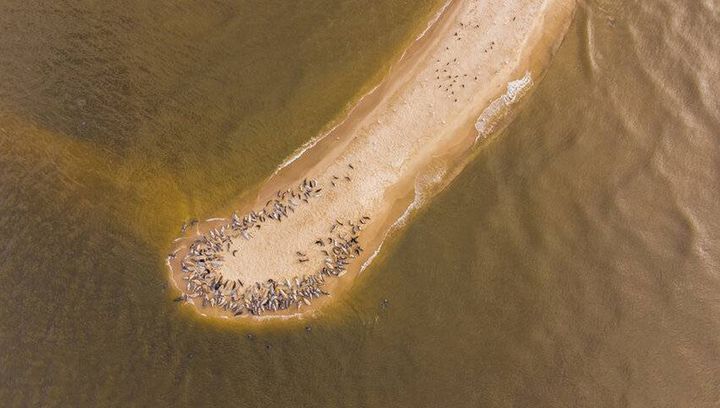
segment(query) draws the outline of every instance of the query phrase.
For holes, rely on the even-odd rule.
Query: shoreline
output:
[[[538,81],[568,28],[574,9],[574,0],[520,1],[492,1],[479,5],[469,1],[455,0],[445,4],[425,30],[392,67],[382,82],[361,98],[349,111],[346,118],[293,153],[260,187],[256,199],[241,198],[237,220],[249,214],[265,216],[269,204],[281,209],[277,220],[257,222],[257,237],[245,240],[246,229],[228,227],[228,219],[213,218],[192,226],[194,233],[175,242],[168,264],[172,283],[183,294],[210,293],[222,302],[225,309],[201,304],[181,295],[180,300],[189,300],[201,315],[226,318],[251,315],[253,320],[301,317],[309,312],[314,313],[350,287],[355,278],[372,262],[387,238],[400,228],[422,203],[447,186],[477,151],[476,144],[498,130],[513,112],[510,106],[519,103],[530,89],[521,88],[517,97],[507,85],[527,77],[531,85]],[[223,226],[222,247],[217,249],[215,277],[225,277],[218,283],[211,275],[207,282],[189,285],[180,263],[188,258],[189,247],[202,236],[215,236]],[[294,294],[296,300],[291,302],[293,285],[290,278],[309,275],[322,279],[317,294],[311,291],[309,296]],[[248,309],[244,297],[255,282],[263,282],[266,304]],[[323,236],[335,232],[330,225],[334,222],[344,226],[351,219],[353,233],[346,239]],[[305,188],[315,175],[307,202],[301,205],[288,188]],[[324,249],[330,243],[345,264],[339,272],[330,267],[336,259]],[[348,255],[342,247],[354,237],[360,251]],[[267,201],[284,193],[292,195],[290,204]],[[481,118],[492,121],[492,125],[482,137],[478,125]],[[518,29],[499,27],[515,24],[517,17],[531,25]],[[318,257],[307,256],[308,248],[326,252]],[[489,56],[475,55],[471,51],[481,51],[483,45]],[[479,23],[492,17],[489,28]],[[454,70],[444,82],[445,73],[440,70]]]
[[[346,114],[329,128],[329,130],[323,131],[317,136],[312,138],[297,149],[276,168],[272,174],[263,184],[266,183],[286,167],[294,162],[305,154],[309,150],[316,146],[320,142],[331,134],[335,133],[336,129],[352,117],[367,97],[371,97],[386,81],[386,77],[364,94],[347,110]],[[399,64],[404,60],[411,49],[418,46],[419,42],[435,27],[437,22],[444,16],[447,10],[453,3],[457,3],[457,0],[447,0],[427,23],[426,27],[415,39],[411,45],[402,52],[395,64],[389,69],[388,74],[396,69]]]

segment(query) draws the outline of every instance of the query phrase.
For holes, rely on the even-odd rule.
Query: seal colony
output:
[[[299,310],[304,305],[310,306],[313,298],[330,294],[322,289],[326,278],[343,276],[351,260],[360,254],[363,250],[359,243],[359,234],[363,225],[370,220],[370,216],[363,216],[355,222],[348,220],[344,222],[337,220],[329,226],[327,236],[318,237],[314,242],[323,256],[323,264],[316,274],[277,281],[270,279],[264,282],[245,282],[237,276],[231,278],[224,275],[220,268],[226,256],[236,256],[239,249],[233,249],[235,241],[241,238],[249,242],[253,237],[253,232],[261,229],[264,224],[271,221],[280,222],[291,215],[300,204],[308,204],[310,199],[321,196],[322,190],[315,180],[304,179],[298,188],[278,191],[275,198],[268,201],[263,209],[251,212],[241,218],[236,213],[232,213],[232,222],[210,230],[190,244],[188,254],[179,262],[185,285],[185,292],[176,301],[200,300],[203,307],[216,307],[238,316],[247,313],[257,316],[267,311],[282,311],[294,306]],[[308,254],[296,250],[298,263],[309,262]],[[335,186],[337,182],[331,181],[331,185]]]
[[[498,129],[500,121],[537,80],[567,31],[574,9],[574,0],[456,0],[448,2],[418,40],[407,50],[378,87],[361,99],[344,121],[285,164],[260,187],[256,200],[243,202],[229,217],[185,224],[174,251],[168,257],[172,281],[181,294],[176,300],[193,304],[201,314],[225,317],[269,317],[295,315],[314,310],[347,286],[374,257],[387,236],[418,204],[418,196],[434,194],[447,184],[465,164],[476,143]]]

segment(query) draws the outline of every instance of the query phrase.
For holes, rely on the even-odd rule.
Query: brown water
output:
[[[0,307],[0,396],[3,406],[166,406],[170,405],[417,406],[717,406],[720,402],[720,286],[719,265],[720,107],[713,90],[720,68],[720,7],[714,2],[581,0],[575,22],[553,65],[510,126],[490,142],[456,181],[398,235],[345,298],[317,319],[259,329],[204,321],[171,301],[163,262],[166,249],[184,218],[207,216],[262,179],[295,148],[317,133],[380,77],[395,54],[420,31],[439,2],[318,2],[273,2],[187,6],[26,3],[0,5],[0,203],[0,276],[5,284]]]

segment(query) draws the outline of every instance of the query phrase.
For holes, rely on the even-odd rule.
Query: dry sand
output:
[[[252,209],[259,210],[279,191],[295,187],[306,178],[316,178],[321,195],[301,204],[281,222],[269,220],[248,240],[235,238],[219,270],[226,278],[251,283],[316,274],[324,264],[323,247],[313,243],[319,238],[327,238],[335,221],[359,220],[364,214],[372,218],[358,235],[364,251],[353,261],[344,277],[329,279],[326,289],[334,296],[367,265],[388,234],[417,202],[420,192],[431,194],[446,185],[462,167],[477,141],[489,135],[507,111],[540,76],[569,26],[575,5],[574,0],[457,0],[447,4],[432,24],[389,73],[381,85],[362,100],[342,123],[280,168],[261,188],[256,200],[246,200],[237,207],[240,216]],[[171,263],[173,280],[179,289],[184,285],[176,264],[186,253],[191,237],[179,240],[177,256]],[[197,231],[201,233],[227,222],[217,220],[200,224]],[[200,310],[206,315],[229,315],[215,307]],[[301,311],[317,310],[331,296],[313,301],[313,307]],[[271,312],[268,316],[297,314],[295,307],[282,312]],[[308,256],[298,257],[298,251]]]

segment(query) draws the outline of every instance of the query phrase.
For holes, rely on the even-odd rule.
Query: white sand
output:
[[[236,239],[226,259],[220,270],[225,277],[248,282],[278,280],[317,273],[323,264],[322,247],[312,243],[320,237],[330,237],[330,228],[336,221],[357,220],[364,215],[372,217],[359,239],[366,251],[353,263],[351,273],[338,280],[350,279],[381,243],[390,227],[410,204],[415,192],[418,174],[445,174],[443,167],[438,171],[438,163],[448,168],[469,152],[478,134],[475,130],[475,121],[479,131],[487,133],[494,126],[492,122],[504,106],[516,102],[513,94],[503,96],[512,80],[519,89],[525,83],[529,84],[540,73],[535,60],[547,61],[567,29],[574,7],[574,0],[458,0],[452,2],[438,21],[391,72],[380,87],[336,129],[269,180],[254,203],[245,203],[244,208],[260,209],[279,190],[294,187],[304,178],[316,178],[323,194],[301,205],[282,222],[268,220],[251,240]],[[310,261],[300,264],[296,250],[305,253]]]

